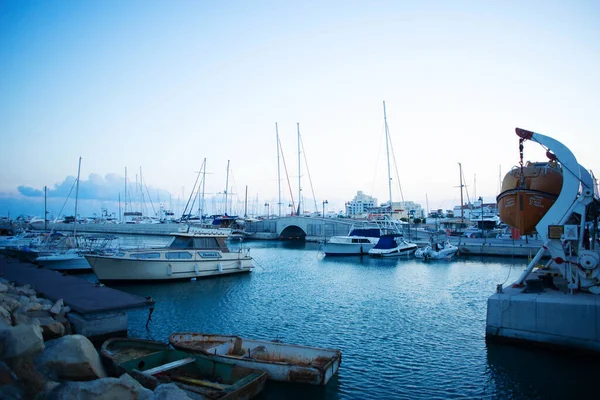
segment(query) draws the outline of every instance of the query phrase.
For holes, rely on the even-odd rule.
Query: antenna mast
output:
[[[298,168],[299,190],[298,209],[297,213],[299,217],[301,214],[302,197],[301,190],[302,192],[301,183],[301,156],[300,158],[301,151],[300,134],[299,123],[297,123],[298,143]]]

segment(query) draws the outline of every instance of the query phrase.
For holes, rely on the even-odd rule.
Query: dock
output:
[[[0,257],[0,277],[20,285],[29,284],[39,295],[52,301],[63,300],[64,304],[69,306],[72,311],[66,315],[73,327],[74,332],[86,336],[92,340],[112,336],[127,336],[127,317],[126,312],[135,309],[152,309],[155,303],[153,299],[130,294],[73,276],[65,275],[59,272],[42,268],[32,264],[1,256]]]
[[[488,299],[486,330],[486,339],[507,342],[527,342],[550,346],[596,352],[600,352],[600,296],[582,291],[571,292],[567,289],[564,278],[548,272],[534,272],[524,286],[510,286],[502,288]]]

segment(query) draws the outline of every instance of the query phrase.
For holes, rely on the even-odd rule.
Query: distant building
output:
[[[373,219],[382,218],[385,216],[391,216],[392,219],[403,219],[425,218],[424,211],[420,205],[412,201],[405,201],[401,202],[392,202],[392,210],[390,208],[389,202],[383,204],[379,207],[374,207],[369,209],[369,218]]]
[[[358,191],[356,195],[352,201],[347,202],[345,206],[346,210],[346,215],[352,218],[367,218],[370,209],[377,207],[377,199],[365,194],[362,191]]]

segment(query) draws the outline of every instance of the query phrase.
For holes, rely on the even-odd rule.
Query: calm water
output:
[[[129,313],[130,336],[166,341],[170,333],[177,331],[196,331],[239,335],[252,338],[279,339],[285,342],[341,349],[343,359],[338,375],[324,388],[299,385],[268,383],[261,399],[382,399],[509,398],[528,399],[571,398],[584,393],[600,371],[600,364],[535,348],[485,344],[486,301],[498,283],[514,281],[524,267],[525,260],[495,259],[461,259],[454,261],[429,262],[401,259],[372,259],[368,257],[324,258],[317,244],[247,242],[258,268],[251,274],[172,283],[119,285],[118,289],[156,299],[156,306],[149,328],[145,328],[148,310]]]

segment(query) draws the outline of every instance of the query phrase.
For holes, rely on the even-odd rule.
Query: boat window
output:
[[[194,248],[194,242],[191,238],[182,236],[180,237],[175,237],[174,239],[169,246],[169,248],[180,249]]]
[[[192,254],[190,252],[184,251],[180,251],[176,252],[167,252],[166,254],[166,258],[169,259],[190,259],[192,258]]]
[[[198,237],[194,238],[194,248],[199,249],[219,249],[219,245],[216,238],[214,237]]]
[[[158,252],[151,252],[149,253],[134,253],[130,255],[131,258],[140,259],[156,259],[160,258],[160,253]]]
[[[123,252],[119,252],[115,254],[117,257],[124,257],[125,255],[125,253]]]

